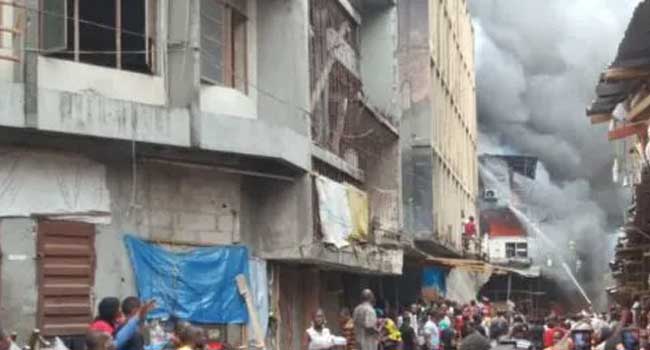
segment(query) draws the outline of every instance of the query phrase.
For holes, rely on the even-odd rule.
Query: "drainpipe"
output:
[[[26,8],[25,10],[14,7],[14,18],[20,10],[25,12],[25,32],[22,44],[18,46],[22,52],[22,65],[17,63],[16,75],[17,81],[22,81],[24,92],[24,105],[25,123],[27,127],[36,129],[38,121],[38,70],[37,68],[39,51],[35,50],[26,50],[23,48],[35,48],[40,47],[39,42],[39,16],[37,11],[27,10],[30,9],[39,8],[40,5],[38,0],[25,0],[24,4]],[[21,36],[16,36],[16,41],[20,41]]]
[[[192,100],[190,104],[190,113],[191,123],[190,140],[193,147],[201,147],[201,115],[200,104],[201,84],[200,77],[201,73],[200,62],[201,56],[200,47],[200,4],[199,0],[190,0],[189,45],[191,52],[191,59],[189,63],[193,68],[193,89]]]

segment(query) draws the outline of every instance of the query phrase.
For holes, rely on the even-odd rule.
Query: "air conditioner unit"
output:
[[[495,190],[490,189],[486,189],[483,194],[483,199],[487,201],[496,201],[497,199],[497,194]]]

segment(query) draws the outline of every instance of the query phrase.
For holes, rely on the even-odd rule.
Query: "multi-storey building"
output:
[[[23,337],[38,326],[45,335],[61,335],[74,350],[100,298],[136,294],[136,278],[122,241],[127,232],[152,244],[183,249],[196,246],[246,246],[254,256],[269,263],[267,298],[271,304],[261,319],[278,321],[269,338],[277,349],[298,349],[310,315],[319,304],[334,312],[354,304],[362,287],[371,285],[383,299],[395,300],[381,292],[381,276],[401,274],[402,255],[399,133],[395,123],[399,118],[396,0],[113,0],[101,2],[76,0],[2,2],[0,14],[0,84],[4,92],[0,101],[0,230],[3,325]],[[238,328],[222,325],[224,338],[236,344],[242,342]]]
[[[474,50],[474,35],[467,2],[463,0],[413,0],[399,3],[400,28],[399,55],[403,112],[401,122],[401,136],[404,216],[406,230],[413,232],[420,247],[430,252],[456,254],[461,250],[462,225],[470,216],[477,217],[476,202],[478,187],[477,146],[477,119],[475,95]]]

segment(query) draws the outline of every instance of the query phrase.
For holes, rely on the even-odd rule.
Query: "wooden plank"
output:
[[[43,267],[43,271],[46,276],[89,276],[92,272],[92,265],[90,262],[86,264],[53,264],[45,263]]]
[[[44,318],[43,324],[40,328],[43,335],[50,336],[83,335],[87,332],[89,323],[92,321],[92,317],[78,317],[77,315],[65,315],[63,319],[59,318],[55,319],[49,318]],[[79,322],[73,322],[76,318],[80,318]]]
[[[94,245],[94,225],[67,221],[56,221],[42,220],[38,226],[38,283],[39,287],[37,324],[45,336],[75,335],[81,335],[85,333],[88,324],[92,318],[91,287],[94,283],[95,260]]]
[[[91,290],[90,285],[76,284],[49,284],[43,287],[42,292],[44,296],[68,296],[89,295]]]
[[[361,15],[359,13],[350,2],[349,0],[338,0],[339,3],[342,7],[353,20],[359,25],[361,25],[362,19]]]
[[[46,243],[44,246],[45,250],[44,254],[47,256],[82,256],[86,257],[92,255],[92,251],[90,251],[87,245],[79,244],[69,244]]]
[[[88,237],[94,235],[94,225],[85,223],[81,223],[68,221],[56,221],[44,220],[40,222],[48,228],[40,233],[50,236],[55,236],[59,237],[63,236],[72,237]]]
[[[642,134],[647,132],[647,124],[644,120],[644,122],[633,123],[624,125],[617,128],[608,132],[608,138],[610,141],[625,138],[631,136]]]
[[[639,79],[644,78],[650,76],[650,69],[626,68],[609,68],[604,72],[603,77],[606,80],[628,80]]]
[[[265,349],[265,337],[260,324],[258,315],[253,302],[252,296],[249,290],[247,281],[245,276],[241,274],[236,276],[236,283],[240,294],[244,297],[248,312],[251,325],[253,329],[253,333],[257,344],[254,345],[258,348]]]
[[[650,107],[650,95],[644,89],[644,94],[648,94],[639,100],[636,104],[632,105],[632,109],[626,118],[630,121],[637,121],[643,119],[647,119],[650,115],[646,113]]]
[[[612,115],[610,114],[598,114],[590,116],[590,117],[591,124],[599,124],[608,122],[612,119]]]
[[[325,65],[314,86],[311,96],[311,100],[309,110],[312,114],[316,106],[320,100],[320,97],[329,80],[329,76],[336,60],[332,52],[327,49],[328,55],[327,60]],[[350,28],[348,23],[344,22],[341,26],[338,31],[339,37],[342,38],[349,32]]]
[[[49,324],[45,325],[42,329],[43,333],[49,336],[59,336],[80,335],[84,335],[88,330],[88,325],[92,319],[87,320],[89,321],[83,323],[67,324]]]
[[[83,316],[93,312],[90,304],[86,303],[63,303],[61,304],[46,304],[44,307],[44,315],[47,316],[51,315],[60,316],[79,316],[79,315]]]

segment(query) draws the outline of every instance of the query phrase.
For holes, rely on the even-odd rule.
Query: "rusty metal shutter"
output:
[[[38,324],[42,333],[47,336],[78,335],[85,334],[88,326],[92,319],[93,311],[91,295],[95,271],[95,255],[94,244],[95,236],[94,225],[84,223],[60,221],[40,221],[38,227],[38,275],[39,279]]]

